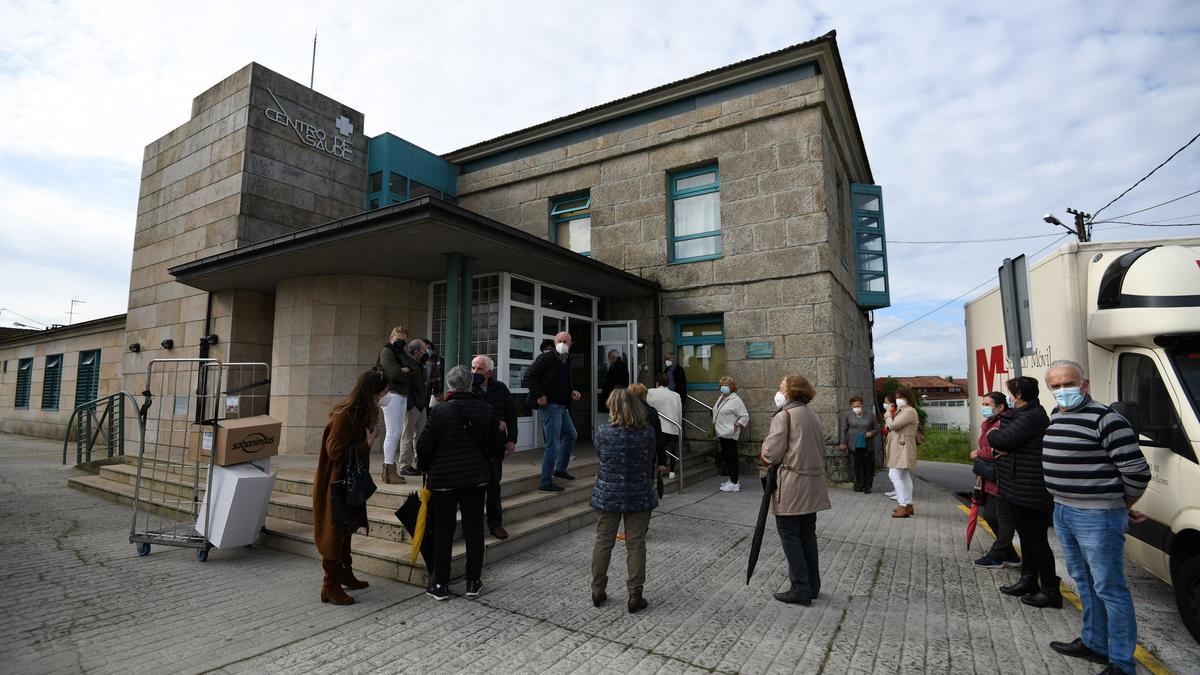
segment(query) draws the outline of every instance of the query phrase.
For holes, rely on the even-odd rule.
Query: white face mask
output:
[[[856,415],[861,415],[863,412],[863,408],[859,406],[856,406],[852,408],[852,410]]]
[[[566,343],[559,342],[555,344],[555,348],[558,354],[564,355],[569,354],[570,346]]]
[[[672,361],[669,360],[664,362],[666,363],[664,364],[666,369],[670,369],[673,365]]]
[[[908,401],[902,398],[898,398],[896,401],[897,408],[903,408],[908,405]]]
[[[785,396],[782,392],[776,392],[774,399],[775,404],[777,407],[781,407],[787,403],[787,400]]]

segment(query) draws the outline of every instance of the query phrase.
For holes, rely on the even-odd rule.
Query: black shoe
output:
[[[1040,588],[1036,576],[1032,574],[1028,575],[1023,575],[1018,582],[1010,585],[1000,587],[1000,591],[1007,595],[1018,596],[1031,595],[1039,592]]]
[[[566,480],[575,480],[575,477],[569,473],[565,471],[557,471],[552,474],[555,477]]]
[[[450,595],[447,586],[442,584],[435,584],[428,587],[426,593],[428,597],[438,601],[444,601],[449,599]]]
[[[480,594],[482,586],[481,580],[468,580],[466,583],[465,597],[470,598],[475,598]]]
[[[420,476],[421,472],[412,466],[406,466],[399,470],[399,474],[403,476]]]
[[[873,492],[872,491],[870,487],[866,487],[863,489],[863,493],[866,494],[870,494]]]
[[[648,601],[640,594],[631,594],[628,601],[628,611],[632,614],[648,607]]]
[[[1115,665],[1110,664],[1097,675],[1132,675]]]
[[[501,525],[497,525],[490,528],[490,534],[497,539],[502,540],[507,539],[509,535],[505,529]]]
[[[1009,555],[1004,558],[1003,563],[1005,567],[1021,567],[1021,560],[1014,550]]]
[[[599,593],[593,593],[591,597],[594,607],[600,607],[607,599],[606,592],[602,591]]]
[[[1077,638],[1070,642],[1061,642],[1053,641],[1049,643],[1049,646],[1058,653],[1069,657],[1080,658],[1099,664],[1106,665],[1109,663],[1107,656],[1094,651],[1088,647],[1083,643],[1081,638]]]
[[[1044,589],[1034,594],[1025,596],[1021,598],[1021,603],[1038,608],[1045,608],[1052,607],[1057,609],[1061,609],[1063,605],[1063,598],[1060,592],[1050,592]]]
[[[774,593],[773,597],[778,601],[789,604],[798,604],[804,606],[809,606],[812,602],[812,598],[806,598],[793,594],[790,590],[788,591]]]
[[[561,486],[552,483],[548,485],[539,486],[538,491],[541,492],[554,492],[563,491],[566,489]]]
[[[1001,569],[1004,565],[1003,561],[992,558],[989,554],[975,560],[974,565],[982,568],[991,569]]]

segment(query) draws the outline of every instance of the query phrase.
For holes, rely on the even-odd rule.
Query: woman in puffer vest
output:
[[[642,402],[626,388],[613,390],[607,401],[610,421],[597,427],[594,440],[599,466],[590,505],[598,511],[597,531],[592,560],[592,602],[598,608],[606,599],[607,572],[619,525],[624,521],[628,576],[627,584],[629,613],[634,613],[649,606],[642,594],[645,575],[645,539],[652,510],[659,504],[654,483],[656,467],[656,441],[653,429],[648,425]]]

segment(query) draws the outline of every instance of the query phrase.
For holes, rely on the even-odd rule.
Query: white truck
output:
[[[1129,525],[1125,555],[1174,587],[1179,614],[1192,635],[1200,642],[1200,414],[1200,238],[1180,238],[1148,241],[1071,243],[1026,268],[1021,259],[1000,269],[1001,285],[965,305],[969,392],[974,397],[1001,390],[1005,381],[1019,374],[1037,378],[1043,387],[1047,366],[1056,359],[1069,359],[1084,365],[1093,399],[1111,405],[1133,422],[1152,473],[1152,482],[1134,507],[1149,517],[1144,523]],[[976,445],[982,419],[976,398],[972,399],[971,442]],[[1052,412],[1053,399],[1044,391],[1042,403]]]

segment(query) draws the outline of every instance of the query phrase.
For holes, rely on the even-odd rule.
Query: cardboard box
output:
[[[215,451],[215,464],[219,466],[231,466],[265,458],[278,454],[281,422],[269,416],[255,416],[243,418],[218,420],[215,427],[202,425],[191,437],[191,457],[205,463]]]
[[[217,466],[213,468],[211,488],[200,507],[196,530],[218,548],[233,548],[246,546],[255,542],[264,525],[274,478],[251,463],[227,467]],[[205,517],[207,508],[211,508],[210,516],[212,527],[208,527]]]

